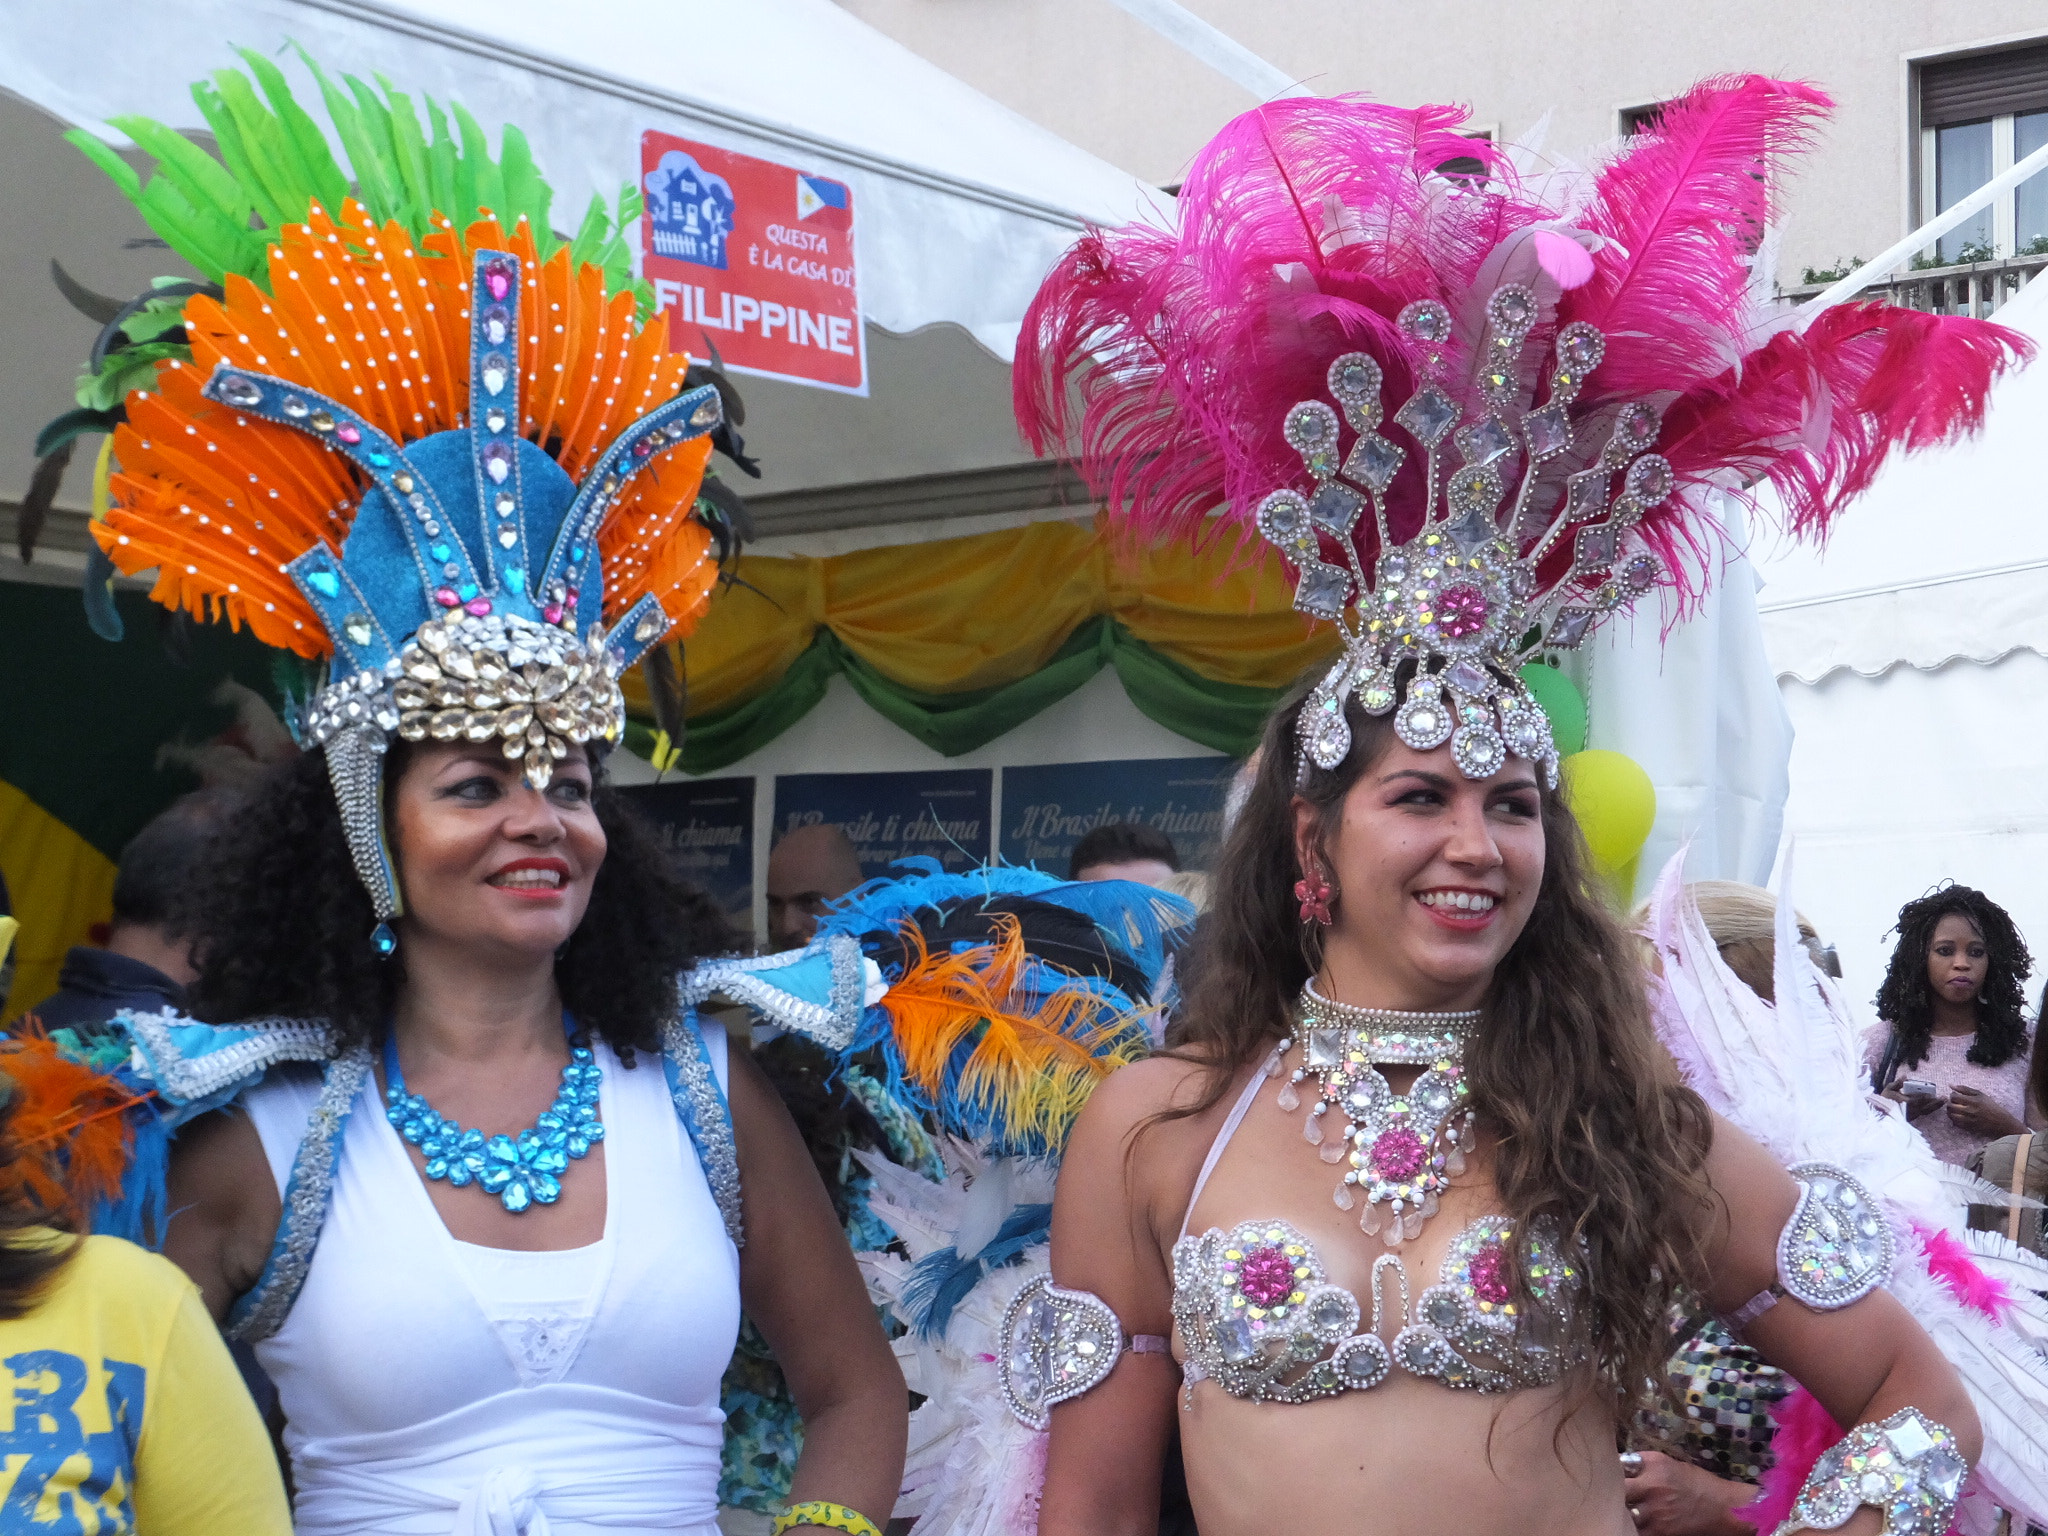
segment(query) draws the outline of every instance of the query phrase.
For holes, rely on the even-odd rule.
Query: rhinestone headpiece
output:
[[[1487,332],[1477,385],[1485,414],[1460,426],[1461,409],[1439,378],[1453,317],[1439,300],[1414,301],[1400,312],[1396,324],[1420,352],[1422,384],[1393,414],[1393,423],[1422,453],[1426,486],[1425,523],[1405,544],[1390,539],[1385,495],[1411,450],[1383,432],[1382,367],[1366,352],[1346,352],[1327,369],[1330,403],[1305,400],[1286,413],[1285,438],[1302,456],[1312,488],[1275,490],[1258,506],[1257,527],[1299,570],[1295,607],[1340,626],[1344,652],[1302,708],[1297,731],[1306,764],[1334,770],[1352,746],[1345,704],[1354,694],[1368,715],[1395,713],[1395,731],[1415,751],[1449,744],[1460,770],[1471,779],[1489,778],[1512,754],[1540,764],[1554,788],[1558,758],[1547,718],[1519,674],[1520,665],[1547,649],[1575,649],[1597,621],[1658,584],[1658,557],[1629,536],[1644,512],[1669,497],[1675,481],[1670,464],[1654,452],[1660,413],[1645,401],[1606,411],[1608,439],[1593,465],[1554,484],[1539,471],[1575,444],[1574,400],[1606,350],[1601,331],[1581,321],[1558,330],[1542,406],[1524,409],[1519,354],[1539,312],[1531,289],[1514,283],[1495,290],[1486,306]],[[1369,506],[1382,552],[1369,572],[1361,562],[1354,533]],[[1457,468],[1446,466],[1445,445],[1455,449]],[[1324,558],[1333,544],[1343,564]]]
[[[324,749],[351,852],[382,926],[403,909],[382,826],[382,760],[392,740],[495,743],[535,789],[544,789],[573,744],[616,742],[626,717],[617,678],[674,627],[658,598],[649,591],[609,628],[601,624],[604,573],[600,529],[635,477],[655,466],[665,450],[710,433],[722,420],[719,393],[710,384],[678,394],[622,430],[579,482],[521,432],[521,260],[510,252],[480,249],[473,255],[468,316],[470,409],[463,425],[403,445],[358,411],[298,383],[222,361],[200,392],[238,415],[301,433],[348,460],[365,487],[338,552],[321,540],[281,567],[333,641],[327,681],[304,710],[303,736]]]

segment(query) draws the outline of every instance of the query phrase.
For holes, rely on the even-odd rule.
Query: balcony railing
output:
[[[1874,284],[1857,296],[1863,300],[1882,299],[1904,307],[1937,314],[1984,318],[1993,314],[2048,266],[2048,253],[1925,269],[1900,271],[1882,283]],[[1786,286],[1778,293],[1781,301],[1791,304],[1803,303],[1827,289],[1828,282]]]

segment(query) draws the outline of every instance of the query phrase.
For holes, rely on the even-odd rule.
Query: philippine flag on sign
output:
[[[797,214],[800,221],[814,221],[817,226],[841,231],[849,229],[851,224],[851,204],[850,191],[846,184],[832,179],[798,173],[796,178]]]

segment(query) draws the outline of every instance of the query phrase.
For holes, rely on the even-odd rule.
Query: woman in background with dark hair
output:
[[[1898,939],[1875,1003],[1881,1025],[1865,1044],[1876,1090],[1905,1105],[1908,1116],[1942,1160],[1963,1165],[1988,1142],[2024,1131],[2039,1108],[2029,1106],[2028,1077],[2032,1037],[2024,1017],[2021,986],[2033,968],[2028,948],[2006,911],[1977,889],[1949,884],[1901,907],[1897,925]]]

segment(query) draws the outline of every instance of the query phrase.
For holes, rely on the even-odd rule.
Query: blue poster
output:
[[[777,776],[775,786],[774,833],[778,837],[795,827],[823,822],[841,826],[853,844],[865,877],[888,875],[892,862],[910,856],[934,857],[949,873],[987,862],[991,852],[992,769]]]
[[[753,931],[753,873],[755,778],[747,776],[621,787],[620,793],[654,825],[683,875],[707,891],[744,933]]]
[[[1001,849],[1003,860],[1065,877],[1074,845],[1096,826],[1115,821],[1140,822],[1166,834],[1174,843],[1183,869],[1209,869],[1221,838],[1223,803],[1238,764],[1233,758],[1215,757],[1121,760],[1009,767],[1003,769],[1003,823]]]

